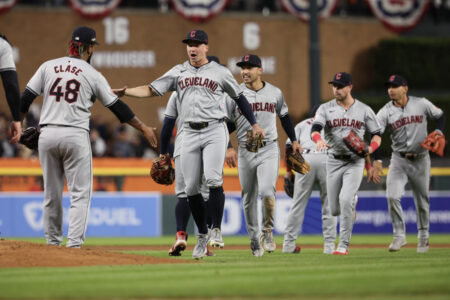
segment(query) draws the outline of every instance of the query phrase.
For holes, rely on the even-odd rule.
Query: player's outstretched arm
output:
[[[232,145],[230,140],[226,153],[225,160],[228,166],[228,167],[233,168],[237,166],[237,154]]]
[[[22,125],[20,121],[14,121],[11,123],[10,130],[10,143],[13,144],[18,142],[20,138],[22,131]]]
[[[302,152],[302,148],[296,139],[294,126],[293,125],[290,117],[288,113],[286,115],[280,118],[281,123],[283,128],[291,141],[292,145],[291,144],[293,153],[297,152],[301,153]]]
[[[155,132],[156,128],[154,127],[150,127],[145,124],[141,121],[135,116],[128,122],[126,122],[136,129],[141,132],[153,148],[157,146],[157,138]]]
[[[371,167],[368,171],[368,177],[367,182],[373,181],[376,184],[380,182],[380,177],[382,174],[383,173],[382,168],[382,161],[380,160],[375,160],[372,165],[372,169]]]
[[[142,86],[140,86],[132,88],[129,88],[126,86],[122,88],[118,89],[112,89],[112,92],[118,96],[119,97],[128,96],[138,98],[143,98],[155,96],[159,96],[158,95],[150,86],[146,85]]]

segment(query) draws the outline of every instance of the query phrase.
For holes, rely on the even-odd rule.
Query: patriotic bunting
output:
[[[69,5],[70,3],[71,8],[81,15],[86,18],[93,19],[97,19],[102,18],[108,15],[119,5],[122,0],[69,0]]]
[[[285,9],[292,14],[296,16],[303,21],[308,22],[310,18],[309,13],[309,0],[279,0]],[[321,20],[330,16],[331,16],[334,10],[339,2],[339,0],[317,0],[318,15]]]
[[[187,19],[193,22],[205,22],[221,12],[225,8],[229,1],[230,0],[172,0],[171,2],[173,7],[178,14]]]
[[[411,29],[417,25],[426,12],[431,2],[430,0],[366,0],[372,11],[375,16],[380,19],[383,24],[391,30],[400,33]]]
[[[6,12],[7,11],[11,8],[16,4],[17,0],[0,0],[0,13]]]

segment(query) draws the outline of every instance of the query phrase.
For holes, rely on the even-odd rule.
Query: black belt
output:
[[[267,144],[277,141],[277,139],[273,139],[275,140],[264,142],[266,141],[262,141],[262,145],[261,143],[260,148],[265,147]]]
[[[209,126],[209,123],[213,123],[217,121],[213,121],[211,122],[197,122],[199,123],[193,122],[189,122],[189,125],[192,129],[199,130],[203,129]],[[223,119],[219,120],[217,120],[218,123],[223,122]]]
[[[415,153],[402,152],[397,152],[400,156],[407,159],[412,161],[420,158],[424,155]]]
[[[333,156],[335,159],[344,160],[349,160],[351,159],[351,155],[337,155],[333,154]]]

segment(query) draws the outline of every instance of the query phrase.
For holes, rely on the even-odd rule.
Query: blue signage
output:
[[[157,193],[94,193],[92,197],[86,235],[106,237],[111,236],[161,236],[161,195]],[[44,236],[43,227],[43,193],[0,193],[0,236],[5,237],[27,237]],[[63,198],[63,208],[64,212],[63,225],[64,236],[67,236],[69,210],[70,204],[69,195],[65,194]]]

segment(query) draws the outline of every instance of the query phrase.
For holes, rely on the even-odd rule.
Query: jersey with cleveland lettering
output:
[[[118,98],[111,90],[110,86],[102,74],[96,70],[88,63],[81,59],[70,57],[64,57],[48,61],[42,64],[30,80],[26,88],[31,92],[37,96],[43,94],[43,103],[40,121],[40,125],[49,125],[47,124],[77,127],[89,130],[89,120],[91,115],[90,110],[96,98],[98,98],[104,106],[108,107],[116,102]]]
[[[363,138],[366,131],[372,134],[378,133],[381,131],[381,127],[377,117],[370,107],[356,99],[354,103],[346,110],[338,104],[336,98],[328,102],[321,105],[316,114],[313,124],[318,124],[324,127],[325,139],[330,146],[329,153],[340,155],[349,155],[356,156],[346,146],[343,139],[348,136],[351,130],[354,130],[359,137]]]
[[[288,108],[285,102],[284,97],[280,89],[267,82],[264,82],[264,86],[260,90],[255,91],[246,87],[245,83],[241,84],[244,94],[251,106],[257,122],[261,128],[265,130],[265,141],[272,141],[277,139],[276,117],[285,117],[288,113]],[[237,129],[236,135],[239,143],[245,143],[247,138],[247,131],[252,129],[252,127],[240,110],[236,102],[228,98],[227,97],[225,104],[227,114],[235,124]]]
[[[224,119],[225,115],[222,106],[224,99],[223,93],[227,93],[232,99],[237,99],[242,92],[241,88],[238,84],[229,70],[213,61],[210,62],[197,68],[192,66],[187,60],[185,63],[177,65],[162,76],[151,83],[150,86],[155,92],[161,95],[169,91],[176,91],[181,105],[181,110],[185,122],[207,122],[215,120]]]
[[[421,143],[427,138],[427,118],[436,119],[442,116],[443,112],[441,109],[433,105],[430,101],[425,98],[421,98],[412,96],[408,96],[408,100],[404,108],[398,107],[391,101],[381,108],[377,115],[380,121],[383,133],[387,128],[390,132],[392,143],[392,151],[399,152],[424,153],[428,151],[425,148],[421,147]]]
[[[16,70],[12,52],[12,49],[10,45],[5,39],[1,38],[0,39],[0,72],[7,71]]]
[[[311,118],[304,120],[296,125],[295,128],[296,139],[301,146],[304,152],[308,151],[312,152],[316,152],[316,143],[313,142],[311,138],[311,130],[314,119],[315,118]],[[323,127],[320,133],[323,138],[324,135],[324,130]],[[291,140],[287,139],[286,144],[291,144]],[[325,153],[328,151],[325,149],[321,150],[319,151]],[[326,142],[326,140],[324,137],[324,141]]]
[[[177,92],[173,92],[170,97],[165,111],[165,116],[169,118],[176,119],[177,125],[177,131],[175,140],[175,144],[173,156],[174,158],[180,155],[181,154],[182,140],[183,127],[184,123],[183,119],[180,115],[180,102],[177,96]]]

